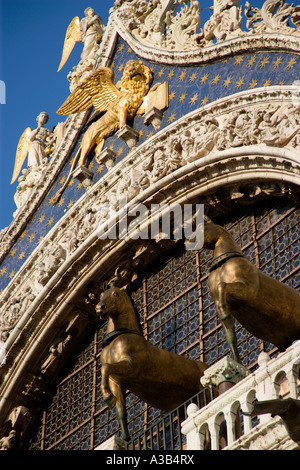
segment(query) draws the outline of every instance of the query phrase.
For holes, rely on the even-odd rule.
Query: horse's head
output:
[[[105,321],[109,315],[112,315],[118,311],[120,301],[122,301],[122,295],[123,291],[117,287],[112,287],[101,294],[99,303],[95,307],[96,312],[101,320]]]
[[[213,250],[217,241],[218,240],[220,235],[218,230],[219,226],[210,221],[206,221],[205,225],[204,226],[204,239],[203,248],[210,249],[208,250]]]

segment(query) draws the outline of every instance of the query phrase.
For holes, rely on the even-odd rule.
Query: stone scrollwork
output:
[[[187,0],[181,3],[183,3],[182,9],[173,16],[170,10],[167,12],[165,21],[166,25],[166,32],[164,41],[165,45],[168,49],[172,49],[187,50],[194,46],[197,41],[200,37],[198,31],[201,23],[200,14],[201,9],[199,2],[194,0],[189,3]]]
[[[296,6],[285,3],[285,0],[266,0],[261,9],[251,7],[248,1],[246,4],[245,15],[247,19],[247,28],[254,33],[273,32],[277,31],[282,33],[295,34],[300,35],[299,29],[300,23],[300,5]],[[293,27],[288,23],[292,23]]]
[[[163,50],[170,50],[183,51],[211,46],[216,42],[228,40],[246,35],[250,33],[262,33],[277,32],[299,35],[300,17],[300,7],[287,4],[284,0],[266,0],[261,9],[252,7],[247,1],[245,6],[246,26],[249,31],[242,31],[243,7],[239,7],[239,0],[214,0],[212,15],[200,30],[201,20],[201,3],[196,0],[186,0],[182,1],[172,0],[145,0],[141,2],[136,0],[118,0],[115,4],[115,11],[125,26],[140,43]]]

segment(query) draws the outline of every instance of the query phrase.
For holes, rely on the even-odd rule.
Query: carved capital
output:
[[[201,383],[204,387],[209,386],[218,387],[223,382],[230,382],[235,384],[245,378],[250,373],[247,368],[228,357],[226,357],[215,364],[208,368],[204,373],[204,375],[201,379]]]

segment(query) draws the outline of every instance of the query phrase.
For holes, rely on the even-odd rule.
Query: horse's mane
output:
[[[119,289],[125,293],[131,303],[131,304],[133,308],[134,313],[136,317],[137,322],[140,330],[141,334],[143,334],[143,332],[141,324],[140,317],[138,313],[134,303],[130,296],[129,292],[127,292],[127,287],[123,288],[125,289]]]

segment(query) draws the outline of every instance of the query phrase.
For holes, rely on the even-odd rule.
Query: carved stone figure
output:
[[[18,406],[12,410],[5,425],[4,436],[0,440],[0,450],[21,450],[23,445],[24,437],[28,427],[31,420],[31,416],[30,412],[26,407],[22,406]]]
[[[48,281],[53,275],[61,264],[66,258],[66,250],[62,245],[58,244],[53,244],[47,249],[46,254],[43,260],[39,264],[37,270],[36,278],[37,282],[37,285],[45,286]]]
[[[66,115],[79,112],[84,111],[94,106],[96,111],[94,117],[102,112],[106,111],[102,117],[90,125],[83,138],[78,151],[74,159],[70,174],[61,190],[56,195],[57,201],[68,183],[71,173],[75,166],[80,155],[78,165],[84,165],[88,154],[93,150],[96,154],[96,156],[100,154],[104,144],[104,140],[119,129],[126,125],[127,121],[133,118],[142,104],[144,98],[148,92],[152,81],[152,71],[139,60],[131,60],[125,66],[119,89],[114,84],[114,72],[107,67],[103,67],[90,74],[71,94],[57,112],[59,114]]]
[[[91,54],[95,45],[101,42],[104,30],[104,25],[99,15],[95,14],[93,8],[89,7],[84,11],[85,17],[80,21],[79,17],[74,17],[67,29],[63,49],[62,56],[58,71],[60,71],[67,61],[75,45],[79,41],[83,43],[83,50],[81,56],[81,61],[85,61]]]
[[[227,341],[231,348],[235,360],[240,361],[234,326],[235,319],[251,333],[256,337],[274,344],[281,351],[285,350],[294,341],[300,339],[300,293],[286,285],[262,273],[243,255],[241,250],[231,235],[221,226],[211,223],[206,223],[204,227],[204,247],[214,251],[214,260],[211,266],[208,284],[211,295],[215,303],[217,312],[224,327]]]
[[[244,34],[241,29],[241,8],[239,8],[239,0],[214,0],[213,14],[209,20],[205,24],[203,30],[202,39],[205,45],[211,43],[215,39],[218,41],[223,41]]]
[[[278,398],[280,399],[276,399],[261,401],[256,401],[253,403],[251,413],[243,412],[244,415],[252,416],[256,416],[261,414],[270,413],[274,416],[278,415],[282,418],[289,435],[292,439],[300,445],[300,400],[295,399],[291,398],[284,399]]]
[[[143,337],[133,306],[126,292],[116,287],[112,287],[103,293],[96,307],[96,311],[102,321],[108,320],[107,332],[104,338],[101,357],[102,369],[102,379],[101,388],[104,399],[111,408],[116,405],[118,417],[121,425],[123,439],[129,439],[127,424],[125,398],[125,392],[129,389],[141,399],[150,405],[160,409],[172,410],[201,389],[200,378],[208,366],[199,361],[194,361],[154,346]]]
[[[28,127],[23,133],[18,144],[16,153],[14,170],[11,185],[15,182],[18,177],[27,155],[28,153],[28,170],[36,170],[43,164],[48,161],[47,157],[51,152],[47,145],[50,134],[49,130],[43,127],[48,121],[49,117],[47,113],[41,112],[37,118],[38,127],[33,131]]]

